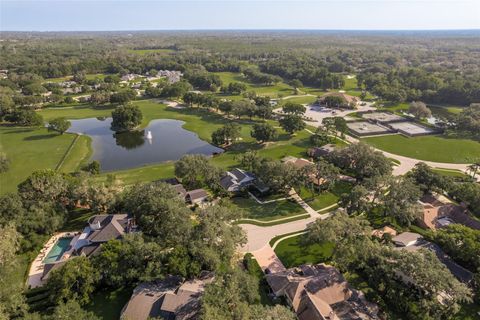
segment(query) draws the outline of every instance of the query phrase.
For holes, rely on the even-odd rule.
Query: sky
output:
[[[308,0],[279,0],[275,1],[259,0],[234,0],[212,1],[204,0],[184,1],[180,0],[174,1],[153,0],[147,1],[115,0],[103,1],[85,0],[81,1],[69,0],[38,0],[34,1],[12,0],[0,0],[0,31],[106,31],[131,30],[258,29],[308,29],[331,30],[397,30],[480,29],[480,0]]]

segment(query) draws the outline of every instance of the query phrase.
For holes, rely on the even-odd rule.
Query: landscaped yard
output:
[[[103,320],[115,320],[120,319],[121,310],[128,301],[132,293],[132,289],[128,288],[122,288],[112,291],[101,291],[95,292],[92,298],[92,302],[85,307],[86,310],[94,312],[95,314]]]
[[[303,235],[292,237],[282,241],[278,244],[274,251],[282,262],[286,268],[294,267],[303,264],[314,264],[329,261],[333,251],[334,243],[319,243],[303,246],[301,242]]]
[[[448,163],[468,163],[480,155],[480,142],[467,139],[457,139],[431,135],[427,136],[422,136],[409,138],[402,135],[389,135],[387,136],[373,137],[361,139],[379,149],[392,153],[421,160]]]
[[[263,221],[267,221],[277,219],[289,217],[305,213],[304,209],[299,205],[295,202],[288,200],[281,200],[266,204],[260,204],[250,198],[236,197],[232,199],[233,205],[244,210],[246,214],[245,218],[255,219]]]
[[[59,163],[74,139],[75,135],[69,134],[59,135],[58,133],[50,132],[45,128],[0,127],[0,151],[5,152],[10,162],[10,167],[8,171],[0,174],[0,193],[14,192],[18,184],[26,179],[33,171],[45,169],[55,169]],[[68,157],[65,166],[72,169],[84,159],[84,155],[75,148],[71,152],[77,158],[72,158]]]
[[[332,190],[320,193],[321,194],[312,193],[310,189],[302,187],[299,194],[303,200],[309,204],[314,210],[320,210],[330,206],[336,204],[340,198],[341,194],[349,192],[352,188],[351,184],[345,182],[339,181],[332,188]]]

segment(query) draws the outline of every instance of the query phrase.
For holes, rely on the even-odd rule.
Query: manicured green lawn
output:
[[[127,302],[130,298],[132,293],[132,289],[128,288],[124,288],[111,291],[99,291],[94,294],[91,303],[86,306],[86,310],[94,312],[95,314],[103,320],[115,320],[120,319],[120,314],[122,309]]]
[[[469,139],[461,139],[447,138],[440,136],[433,136],[433,135],[408,138],[402,135],[391,135],[385,136],[367,138],[361,139],[379,149],[396,154],[421,160],[448,163],[468,163],[473,159],[480,155],[480,143]]]
[[[312,193],[310,189],[302,187],[299,194],[305,202],[306,202],[315,210],[320,210],[330,206],[336,204],[340,198],[341,194],[349,192],[352,188],[351,184],[345,182],[339,181],[333,186],[332,190],[328,191],[318,194]]]
[[[74,172],[79,169],[82,164],[88,162],[92,152],[90,145],[91,141],[90,137],[83,135],[77,137],[75,142],[66,156],[62,164],[58,169],[59,171],[67,173]]]
[[[451,117],[462,112],[463,108],[456,106],[427,106],[432,111],[432,115],[434,116],[447,117]],[[408,111],[410,103],[405,102],[401,103],[397,103],[383,102],[384,107],[378,109],[387,111],[394,112]]]
[[[310,104],[314,103],[317,99],[319,97],[315,96],[301,96],[301,95],[297,97],[293,97],[286,99],[284,99],[280,102],[283,104],[287,103],[287,102],[303,104]]]
[[[46,122],[54,118],[60,117],[64,117],[68,119],[78,119],[98,117],[110,117],[112,112],[114,108],[112,106],[98,107],[91,107],[87,105],[78,105],[80,106],[67,107],[51,108],[47,108],[43,109],[39,112],[43,117]]]
[[[286,268],[294,267],[303,264],[314,264],[329,261],[333,251],[334,243],[320,243],[303,246],[301,242],[303,235],[299,235],[291,238],[286,239],[280,242],[275,249],[275,252]]]
[[[260,204],[250,198],[236,197],[232,199],[232,204],[237,207],[243,210],[246,214],[245,218],[255,219],[265,221],[288,217],[305,213],[302,207],[295,202],[287,200],[281,200],[266,204]]]
[[[244,82],[247,86],[247,91],[253,90],[259,95],[265,96],[269,96],[273,98],[281,96],[287,96],[293,94],[293,88],[287,84],[283,82],[270,86],[266,86],[258,84],[253,83],[244,77],[240,73],[230,72],[214,72],[214,74],[218,75],[222,81],[223,85],[227,85],[233,82]]]
[[[445,169],[437,168],[432,168],[432,172],[433,171],[442,175],[447,176],[455,177],[468,178],[469,176],[463,172],[462,171]]]
[[[136,168],[124,170],[105,173],[102,174],[97,177],[97,181],[106,181],[109,175],[114,175],[116,180],[121,183],[125,185],[130,185],[139,182],[148,182],[161,179],[169,178],[174,176],[174,166],[172,162],[167,162],[154,165],[144,166]]]
[[[72,142],[75,136],[71,134],[60,135],[57,133],[50,132],[45,128],[0,127],[0,150],[5,153],[10,161],[10,167],[8,171],[0,174],[0,193],[12,192],[15,191],[18,184],[23,181],[33,172],[37,170],[48,169],[54,169],[62,158]],[[83,158],[80,152],[74,151],[78,159],[68,159],[67,167],[75,167],[76,161],[80,162]]]

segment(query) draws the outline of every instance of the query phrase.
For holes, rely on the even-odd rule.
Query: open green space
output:
[[[340,181],[335,183],[331,189],[331,190],[320,193],[314,193],[308,188],[302,187],[299,194],[304,201],[308,204],[315,210],[321,210],[337,203],[343,193],[348,193],[352,188],[351,184],[344,182]]]
[[[50,132],[45,128],[0,127],[0,150],[5,153],[10,162],[10,167],[8,171],[0,174],[0,193],[14,192],[18,184],[26,179],[33,171],[45,169],[55,169],[72,143],[75,135],[69,134],[61,134]],[[74,167],[75,163],[74,159],[68,158],[67,167]],[[83,160],[79,153],[77,161]]]
[[[245,218],[254,219],[265,221],[289,217],[305,213],[302,207],[295,202],[291,200],[281,200],[265,204],[260,204],[251,198],[235,197],[232,200],[232,204],[237,207],[243,210],[246,214]]]
[[[89,159],[92,152],[91,147],[90,149],[91,138],[84,135],[80,135],[75,140],[67,153],[66,153],[62,163],[58,168],[59,171],[66,173],[73,172],[79,169],[81,165],[87,163]]]
[[[214,72],[214,74],[218,75],[222,81],[223,85],[227,85],[233,82],[240,82],[245,83],[247,87],[247,91],[253,90],[259,95],[265,96],[269,96],[273,98],[284,96],[292,95],[294,89],[289,85],[283,82],[280,82],[274,85],[269,86],[257,84],[251,82],[240,73],[232,72]]]
[[[362,140],[377,148],[391,153],[426,161],[449,163],[468,163],[473,159],[480,155],[480,143],[472,140],[451,138],[435,135],[422,136],[409,138],[402,135],[390,135],[386,136],[363,138]]]
[[[2,192],[13,191],[16,185],[30,175],[33,171],[44,168],[55,168],[60,161],[71,144],[74,136],[67,134],[60,136],[55,133],[49,133],[44,129],[17,129],[24,133],[13,138],[2,139],[5,143],[4,149],[8,157],[11,149],[22,141],[20,150],[14,150],[21,159],[22,163],[14,164],[11,168],[18,167],[24,172],[20,176],[13,168],[8,174],[19,178],[14,181],[7,179],[8,190]],[[222,168],[227,169],[237,166],[241,155],[247,150],[257,150],[261,156],[277,159],[290,155],[298,157],[305,157],[306,149],[310,146],[309,139],[310,133],[304,130],[291,136],[278,127],[278,121],[268,121],[278,129],[280,134],[278,141],[265,144],[259,144],[249,135],[253,124],[263,120],[255,119],[234,119],[241,127],[241,141],[236,144],[223,154],[212,158],[212,163]],[[211,133],[231,120],[227,119],[220,115],[197,108],[176,109],[168,107],[154,100],[139,100],[134,102],[142,110],[143,118],[141,126],[145,127],[153,119],[177,119],[185,122],[184,128],[198,134],[200,138],[206,141],[211,141]],[[168,162],[119,171],[112,172],[118,181],[127,184],[143,181],[150,181],[173,176],[173,162]],[[93,107],[86,105],[72,107],[58,108],[47,108],[39,112],[46,121],[58,117],[64,117],[68,119],[78,119],[94,117],[107,117],[111,116],[112,107]],[[67,154],[59,170],[63,172],[73,172],[89,159],[92,151],[90,147],[90,138],[86,136],[80,136]],[[27,145],[23,139],[25,135],[33,135],[28,132],[35,132],[40,136],[45,135],[44,139],[31,140]],[[106,172],[99,176],[98,180],[105,181],[110,173]],[[14,129],[4,127],[0,133]],[[49,155],[45,158],[38,155],[43,152]],[[35,165],[29,165],[35,158]],[[48,162],[48,165],[40,165],[44,162]],[[51,147],[58,152],[52,152]],[[12,155],[12,161],[16,156]]]
[[[443,117],[451,117],[462,112],[463,108],[458,106],[442,106],[438,105],[434,106],[428,105],[428,107],[432,112],[432,116]],[[410,105],[408,102],[394,103],[387,102],[383,102],[383,106],[378,109],[387,111],[394,112],[408,111]]]
[[[292,237],[281,241],[274,250],[275,252],[286,268],[290,268],[304,264],[313,264],[325,262],[328,262],[332,255],[334,244],[329,242],[304,245],[301,243],[303,235]]]
[[[121,310],[128,301],[132,293],[132,288],[121,288],[113,291],[109,290],[95,292],[92,298],[92,302],[85,307],[86,310],[94,312],[95,314],[103,320],[115,320],[120,319]]]
[[[442,175],[447,176],[453,177],[468,178],[469,176],[463,172],[458,170],[445,169],[439,168],[432,168],[432,172],[433,171]]]
[[[305,104],[311,104],[315,102],[318,98],[318,96],[316,95],[301,95],[297,96],[290,97],[287,99],[283,99],[281,100],[281,104],[284,104],[288,102],[294,103]]]

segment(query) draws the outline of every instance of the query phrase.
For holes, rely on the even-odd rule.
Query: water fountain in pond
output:
[[[150,145],[152,144],[152,140],[153,138],[152,134],[150,130],[148,130],[147,133],[146,137]]]

